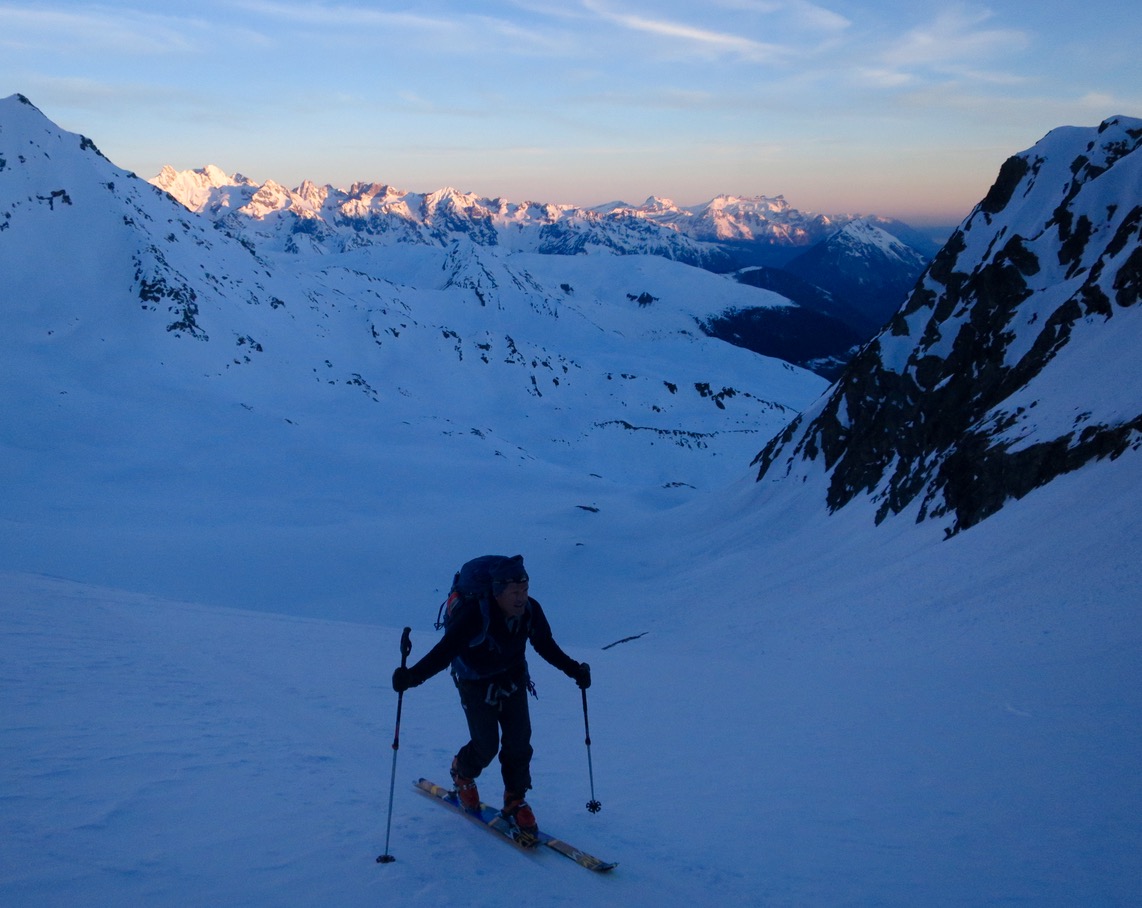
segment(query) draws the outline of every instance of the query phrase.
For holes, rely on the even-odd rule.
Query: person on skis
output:
[[[586,690],[591,684],[590,667],[569,657],[555,641],[541,604],[529,596],[529,579],[521,556],[491,558],[489,594],[461,599],[446,622],[444,637],[412,667],[395,669],[391,685],[399,693],[423,683],[450,665],[468,725],[469,741],[455,754],[450,771],[460,802],[468,810],[478,809],[481,801],[475,780],[499,753],[504,788],[503,815],[528,834],[538,833],[538,823],[524,796],[532,786],[530,767],[532,753],[528,691],[533,690],[526,660],[526,646],[529,641],[536,653]]]

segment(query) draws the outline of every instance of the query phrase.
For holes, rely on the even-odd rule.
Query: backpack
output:
[[[434,627],[438,631],[447,627],[454,612],[463,602],[478,601],[484,618],[484,633],[470,645],[477,645],[482,641],[490,620],[488,605],[493,598],[491,571],[498,564],[507,560],[506,556],[492,555],[485,555],[473,559],[465,563],[455,575],[448,597],[440,605]]]
[[[468,643],[469,649],[480,647],[486,643],[494,649],[498,649],[494,641],[487,638],[491,619],[491,605],[494,600],[491,571],[501,563],[510,560],[507,556],[485,555],[466,562],[455,575],[448,597],[440,605],[435,625],[436,630],[446,629],[457,610],[466,603],[472,603],[479,608],[482,619],[482,629]],[[463,657],[454,660],[452,670],[454,677],[467,680],[481,677],[467,663]]]

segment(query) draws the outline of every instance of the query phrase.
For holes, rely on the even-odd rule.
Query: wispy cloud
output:
[[[851,26],[851,22],[847,17],[807,0],[707,0],[706,6],[728,10],[770,16],[779,16],[798,28],[810,31],[833,33],[842,31]]]
[[[85,10],[56,9],[38,5],[0,4],[0,46],[29,50],[39,48],[55,51],[65,44],[75,48],[92,48],[135,55],[178,53],[194,51],[201,47],[200,37],[207,33],[208,23],[202,20],[101,7],[95,7]]]
[[[888,89],[906,87],[914,82],[914,77],[911,73],[898,69],[874,66],[860,66],[854,70],[863,83],[874,88],[883,88]]]
[[[458,27],[455,18],[436,17],[409,12],[393,12],[362,5],[312,2],[305,3],[285,2],[281,0],[236,0],[231,6],[281,22],[288,22],[326,28],[369,27],[412,29],[424,31],[453,31]]]
[[[391,39],[395,34],[413,46],[419,41],[444,42],[430,46],[436,50],[446,49],[450,52],[487,53],[493,45],[496,52],[524,57],[540,54],[562,55],[567,43],[559,35],[533,28],[512,19],[478,13],[476,5],[458,4],[455,9],[436,15],[405,11],[391,11],[354,3],[295,3],[282,0],[232,0],[230,7],[270,20],[277,26],[303,26],[307,29],[320,29],[334,36],[361,38],[367,35],[371,41],[379,32]]]
[[[1011,78],[1005,74],[1003,63],[1013,53],[1023,50],[1030,44],[1030,37],[1020,29],[987,27],[994,14],[988,9],[974,9],[957,5],[940,12],[932,21],[907,32],[881,55],[879,73],[917,76],[922,73],[939,73],[977,81],[1003,82]]]
[[[616,10],[599,0],[584,0],[583,6],[600,19],[622,27],[634,32],[673,40],[679,46],[701,55],[728,55],[754,62],[770,62],[788,57],[791,52],[789,48],[777,44],[762,42],[728,32],[712,30],[667,18],[655,18]]]
[[[614,90],[571,96],[567,100],[571,103],[611,109],[629,109],[642,110],[653,109],[683,111],[708,110],[713,106],[725,104],[724,100],[705,91],[661,87],[635,91],[624,91]]]

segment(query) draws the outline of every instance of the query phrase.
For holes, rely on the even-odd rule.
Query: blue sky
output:
[[[417,192],[450,186],[482,195],[588,205],[617,199],[638,202],[653,194],[690,206],[720,195],[784,195],[793,206],[814,211],[891,214],[918,223],[959,221],[985,193],[1003,160],[1059,125],[1092,125],[1113,114],[1142,116],[1142,17],[1134,0],[1005,0],[985,4],[912,0],[491,0],[295,2],[288,0],[75,3],[0,1],[0,96],[22,92],[60,126],[90,136],[114,162],[150,178],[166,163],[183,170],[207,165],[293,186],[305,179],[341,186],[372,179]]]

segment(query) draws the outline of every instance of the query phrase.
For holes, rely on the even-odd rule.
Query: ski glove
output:
[[[577,666],[573,678],[581,689],[585,691],[591,686],[591,673],[589,664],[580,661]]]
[[[402,693],[411,687],[415,686],[411,672],[408,668],[401,666],[394,670],[392,678],[392,685],[394,690],[399,693]]]

